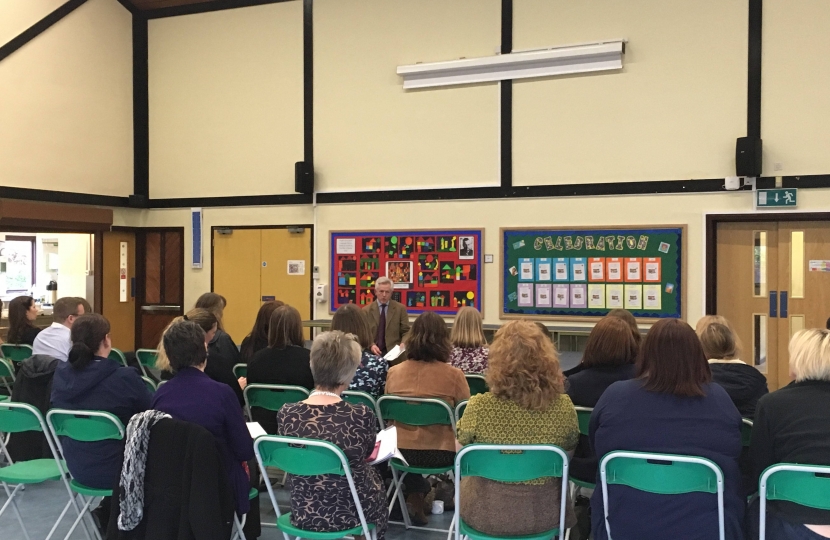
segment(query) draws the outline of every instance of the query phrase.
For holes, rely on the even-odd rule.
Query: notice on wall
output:
[[[305,260],[288,260],[287,265],[287,274],[300,276],[305,275]]]
[[[127,274],[128,270],[128,242],[120,242],[120,249],[119,280],[119,286],[120,302],[124,303],[128,301],[128,278]]]
[[[337,238],[336,241],[336,254],[355,254],[356,244],[356,240],[353,238]]]
[[[809,271],[814,272],[830,272],[830,260],[809,260]]]

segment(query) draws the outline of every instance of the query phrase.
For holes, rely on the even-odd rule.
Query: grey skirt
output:
[[[514,536],[536,534],[557,528],[559,524],[559,518],[561,495],[561,478],[548,478],[545,483],[540,485],[510,484],[493,481],[478,477],[464,477],[461,481],[460,513],[465,522],[474,529],[493,536]],[[572,501],[567,500],[565,525],[567,529],[576,525]]]

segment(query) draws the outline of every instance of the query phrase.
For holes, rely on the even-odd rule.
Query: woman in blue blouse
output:
[[[356,336],[362,350],[361,362],[348,390],[365,391],[376,399],[384,393],[388,368],[388,364],[386,360],[374,354],[370,350],[373,342],[365,312],[352,303],[340,307],[334,315],[331,324],[331,330],[338,330],[348,334],[352,334]]]
[[[597,456],[620,450],[689,455],[707,458],[719,465],[724,477],[725,532],[727,540],[742,540],[745,503],[741,495],[741,477],[738,462],[742,447],[740,432],[742,419],[725,390],[711,381],[711,373],[700,342],[692,328],[684,322],[674,319],[660,321],[652,327],[643,343],[637,366],[637,379],[615,382],[605,390],[594,409],[590,423],[589,438]],[[718,537],[717,496],[707,493],[693,493],[678,495],[657,495],[618,485],[609,485],[609,524],[614,540],[681,538],[685,540],[710,540]],[[591,499],[593,533],[597,540],[608,539],[604,519],[602,490],[596,488]]]

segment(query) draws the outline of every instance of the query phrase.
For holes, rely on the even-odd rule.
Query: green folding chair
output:
[[[485,393],[489,390],[484,376],[479,374],[465,374],[466,379],[470,390],[470,395],[473,396],[478,394]]]
[[[624,451],[613,451],[605,455],[600,462],[600,473],[605,523],[608,539],[612,538],[609,518],[608,484],[628,486],[641,491],[657,494],[673,495],[697,492],[716,494],[718,503],[718,527],[720,540],[725,540],[724,509],[724,482],[722,472],[717,464],[708,459],[694,456]]]
[[[830,510],[830,466],[804,465],[785,463],[768,466],[761,476],[759,483],[760,507],[759,540],[766,540],[766,509],[768,500],[776,500],[787,501],[804,506],[825,510]]]
[[[108,356],[108,358],[116,361],[125,367],[129,367],[125,356],[123,352],[116,348],[112,348]]]
[[[385,395],[378,398],[378,405],[384,425],[390,421],[415,426],[450,425],[454,434],[456,431],[456,423],[454,411],[448,403],[440,399],[434,398],[422,398]],[[434,475],[447,473],[453,470],[453,465],[433,468],[410,466],[395,458],[389,462],[393,477],[394,492],[389,507],[390,514],[397,496],[401,508],[406,530],[411,528],[441,532],[451,532],[447,530],[415,526],[411,524],[402,489],[402,480],[408,474]]]
[[[557,536],[560,540],[564,539],[568,478],[568,456],[562,448],[554,445],[510,445],[472,444],[464,447],[457,453],[455,461],[455,494],[456,508],[460,507],[460,488],[461,478],[465,476],[476,476],[499,482],[524,482],[546,477],[561,478],[561,499],[559,511],[559,527],[542,533],[515,537],[493,536],[472,528],[457,513],[451,526],[454,530],[455,540],[461,540],[461,536],[475,540],[497,540],[513,538],[524,540],[547,540]]]
[[[33,355],[33,350],[31,346],[24,344],[15,344],[5,343],[0,346],[0,351],[2,351],[3,357],[17,363],[24,361]]]
[[[577,413],[578,426],[580,435],[589,436],[589,428],[590,418],[594,408],[576,406],[575,409]],[[596,489],[596,483],[586,482],[571,476],[570,481],[574,486],[587,489]]]
[[[150,369],[156,369],[156,363],[158,356],[158,351],[154,349],[138,349],[135,354],[144,376],[150,377]]]
[[[244,527],[246,522],[247,514],[243,515],[240,519],[235,512],[234,515],[234,526],[231,540],[246,540],[244,532]],[[258,488],[251,488],[248,493],[249,501],[254,499],[258,496],[259,492]],[[262,523],[261,526],[275,526],[272,524],[268,524]]]
[[[237,363],[232,368],[234,375],[237,379],[241,377],[247,377],[247,363]]]
[[[457,424],[463,416],[465,410],[470,400],[462,400],[456,405],[454,413],[456,424]]]
[[[341,393],[341,397],[343,400],[352,404],[362,404],[368,407],[375,415],[379,422],[381,418],[380,411],[376,401],[368,392],[347,390]]]
[[[10,397],[12,393],[11,383],[13,383],[15,376],[14,369],[11,363],[7,360],[3,358],[0,358],[0,379],[2,379],[3,384],[7,391]],[[0,400],[1,399],[6,396],[0,396]]]
[[[79,442],[95,442],[107,440],[122,440],[125,435],[125,428],[119,419],[112,413],[100,411],[57,409],[51,409],[46,416],[46,421],[53,438],[61,454],[64,455],[60,437],[66,437]],[[94,500],[99,497],[112,496],[112,489],[99,489],[86,486],[71,477],[69,484],[71,489],[78,497],[83,506],[77,518],[65,536],[64,540],[68,540],[83,517],[89,515],[91,506]],[[97,528],[93,525],[92,529],[96,537],[101,538]],[[64,473],[71,475],[69,469],[65,468]],[[64,509],[64,514],[68,508],[68,505]]]
[[[288,403],[294,403],[302,401],[308,398],[310,394],[309,390],[301,386],[283,385],[257,384],[249,384],[243,391],[246,415],[252,420],[251,411],[252,406],[266,409],[275,412],[279,411],[282,406]]]
[[[155,393],[158,387],[154,381],[150,378],[145,376],[141,376],[142,380],[144,381],[145,385],[151,393]]]
[[[79,505],[75,502],[73,494],[63,473],[66,465],[60,461],[58,452],[49,433],[47,425],[38,409],[30,404],[3,401],[0,405],[0,431],[7,433],[18,433],[36,431],[43,432],[53,457],[19,462],[0,468],[0,479],[7,497],[6,503],[0,509],[1,516],[10,505],[15,513],[25,538],[30,539],[15,498],[26,484],[38,484],[49,481],[63,481],[69,497],[69,502],[46,538],[49,540],[71,504],[81,516]],[[7,450],[5,441],[0,437],[0,446],[11,464],[12,462]],[[88,530],[84,527],[87,538],[91,540]],[[15,485],[14,489],[10,491],[10,485]]]
[[[328,532],[307,531],[291,524],[291,513],[281,514],[273,488],[269,482],[265,483],[272,506],[277,516],[277,526],[283,533],[286,540],[291,536],[316,540],[334,540],[349,535],[364,535],[367,539],[376,540],[375,524],[367,523],[352,476],[347,458],[341,449],[328,441],[282,436],[269,435],[258,437],[254,443],[255,455],[263,477],[267,478],[266,467],[278,468],[296,476],[315,476],[327,474],[345,476],[350,489],[360,526],[351,529]]]
[[[741,438],[743,447],[749,447],[751,440],[752,431],[753,427],[753,421],[747,418],[743,418],[741,428]]]

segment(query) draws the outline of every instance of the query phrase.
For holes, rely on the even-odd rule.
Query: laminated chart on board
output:
[[[680,318],[683,312],[683,252],[684,226],[671,227],[556,229],[501,229],[501,237],[504,269],[502,280],[502,318],[528,317],[561,319],[603,316],[613,309],[624,308],[643,319]]]
[[[349,231],[332,232],[330,236],[331,299],[331,312],[350,302],[364,307],[375,300],[374,289],[375,281],[382,276],[389,277],[394,282],[392,298],[405,306],[411,315],[430,310],[442,315],[454,315],[461,307],[470,306],[482,310],[482,230],[428,230],[355,232]]]

